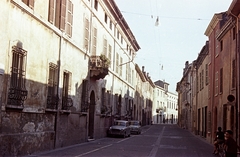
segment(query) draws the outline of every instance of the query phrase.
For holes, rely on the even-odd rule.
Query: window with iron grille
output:
[[[88,102],[88,92],[87,88],[88,80],[83,80],[82,84],[82,88],[81,103],[81,111],[83,112],[87,112],[89,106],[87,100]]]
[[[58,85],[58,66],[55,64],[51,63],[49,64],[49,68],[48,85],[48,89],[47,104],[47,108],[52,109],[57,109],[58,103],[58,95],[57,91]]]
[[[63,82],[62,97],[62,109],[65,110],[69,110],[70,108],[73,104],[71,97],[70,99],[71,83],[71,76],[72,74],[70,72],[66,71],[64,71],[63,78]]]
[[[73,2],[72,4],[71,0],[49,0],[49,6],[48,21],[54,25],[61,30],[66,32],[66,34],[70,37],[72,36],[72,32],[73,14]]]
[[[20,47],[16,46],[13,46],[12,49],[12,63],[10,81],[10,87],[8,93],[8,100],[7,104],[16,106],[23,107],[23,104],[27,97],[28,91],[26,90],[25,83],[25,79],[26,59],[27,51],[26,51]]]
[[[34,8],[34,0],[22,0],[23,4],[24,3],[32,9]]]

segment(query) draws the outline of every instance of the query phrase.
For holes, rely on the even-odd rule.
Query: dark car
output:
[[[137,120],[131,120],[130,122],[129,120],[130,128],[130,132],[133,134],[141,134],[141,122]]]
[[[124,120],[115,120],[113,125],[108,129],[107,134],[108,136],[112,136],[116,135],[117,136],[121,136],[125,138],[126,137],[130,137],[130,133],[131,135],[130,131],[129,122]]]

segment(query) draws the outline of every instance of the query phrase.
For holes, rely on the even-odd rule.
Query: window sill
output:
[[[6,109],[10,109],[23,110],[24,107],[22,106],[8,105],[6,105]]]

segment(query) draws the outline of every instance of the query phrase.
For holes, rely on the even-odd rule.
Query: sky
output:
[[[144,66],[152,81],[163,80],[169,84],[169,91],[174,93],[176,90],[176,85],[181,79],[183,75],[183,70],[186,61],[192,62],[197,59],[198,55],[208,39],[204,34],[214,14],[227,11],[233,0],[115,0],[116,4],[123,15],[138,43],[141,48],[134,59],[134,63],[137,63],[140,67]]]

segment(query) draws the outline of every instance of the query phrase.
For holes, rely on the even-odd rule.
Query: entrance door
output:
[[[90,101],[89,112],[89,116],[88,131],[88,137],[91,139],[93,139],[94,131],[94,124],[95,108],[95,95],[94,91],[92,91],[90,97]]]

